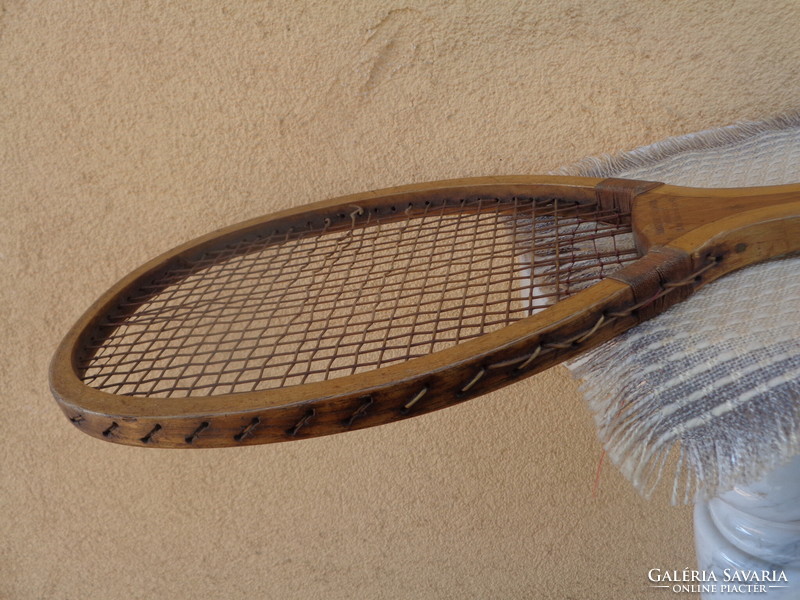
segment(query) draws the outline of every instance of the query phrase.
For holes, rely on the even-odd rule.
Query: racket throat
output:
[[[631,216],[635,247],[642,256],[652,248],[665,245],[700,227],[727,217],[765,207],[795,202],[800,198],[800,185],[756,187],[743,190],[725,189],[688,188],[662,184],[635,195],[631,204]]]
[[[600,182],[595,188],[598,205],[603,212],[620,215],[628,220],[624,221],[629,224],[634,200],[638,196],[648,191],[664,185],[659,182],[630,180],[619,178],[607,178]]]

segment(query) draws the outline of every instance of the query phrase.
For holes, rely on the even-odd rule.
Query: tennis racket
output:
[[[581,353],[658,314],[720,276],[752,263],[800,251],[800,185],[711,190],[620,179],[525,176],[466,179],[420,184],[342,197],[231,226],[177,247],[135,270],[102,295],[71,329],[56,352],[49,371],[52,392],[69,420],[79,429],[102,440],[138,446],[184,448],[234,446],[302,439],[379,425],[441,409],[503,387]]]

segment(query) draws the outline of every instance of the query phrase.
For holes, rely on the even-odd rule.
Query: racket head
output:
[[[229,227],[182,245],[143,265],[113,286],[81,317],[62,342],[51,364],[51,389],[66,415],[79,429],[107,441],[154,447],[190,448],[232,446],[299,439],[376,425],[436,410],[491,391],[557,363],[634,325],[643,315],[640,305],[667,279],[680,280],[695,266],[685,251],[658,250],[624,268],[627,276],[601,280],[603,264],[596,265],[598,282],[574,294],[543,293],[550,306],[527,307],[477,335],[459,335],[422,353],[408,352],[376,364],[356,362],[343,370],[318,369],[299,383],[287,382],[291,360],[301,360],[296,343],[275,376],[257,378],[249,391],[224,380],[232,355],[217,360],[216,382],[193,388],[185,380],[202,381],[208,370],[206,357],[194,365],[177,364],[197,326],[198,293],[206,310],[199,317],[213,320],[221,293],[229,305],[243,276],[257,280],[279,260],[264,249],[288,249],[296,253],[305,242],[305,255],[326,257],[318,279],[306,285],[305,301],[319,296],[330,282],[331,256],[335,260],[345,238],[355,262],[375,241],[363,237],[384,227],[394,231],[395,239],[440,231],[443,223],[458,232],[463,222],[475,227],[485,217],[496,232],[513,225],[504,235],[519,240],[519,219],[536,220],[537,206],[550,207],[538,213],[552,229],[553,206],[562,211],[562,223],[572,218],[571,241],[587,222],[591,232],[609,228],[623,236],[632,231],[628,216],[633,197],[660,184],[557,177],[504,177],[444,181],[358,194],[292,209]],[[272,321],[298,318],[277,313],[288,299],[283,290],[293,287],[280,273],[270,284],[271,296],[256,285],[232,302],[263,307],[264,297],[273,299]],[[141,317],[168,329],[177,318],[184,321],[175,352],[164,354],[176,337],[140,337],[134,323]],[[506,268],[519,272],[517,247],[511,242]],[[256,335],[246,350],[258,362],[263,339]],[[510,285],[506,301],[525,302],[518,286]],[[341,290],[352,286],[352,265],[345,267]],[[307,334],[312,322],[300,321],[302,342],[315,343]],[[648,303],[650,312],[663,310],[664,300]],[[423,273],[433,258],[424,258],[415,270]],[[357,294],[352,304],[369,304],[369,297]],[[435,223],[430,230],[415,226],[427,219]],[[388,260],[372,252],[370,265]],[[519,214],[520,204],[532,209],[530,217]],[[489,251],[497,250],[496,236],[487,242]],[[167,391],[158,388],[165,378],[173,383]],[[673,302],[686,291],[685,286],[669,297]],[[450,271],[452,261],[445,259],[438,267]],[[172,368],[182,370],[183,378],[169,376]],[[214,346],[211,324],[205,344]],[[441,304],[431,321],[442,321]],[[544,274],[552,280],[551,256]],[[197,291],[210,280],[223,283]],[[142,357],[149,353],[149,366],[141,367]],[[243,369],[232,369],[240,384]],[[193,284],[181,292],[180,286],[189,280]],[[420,294],[429,280],[422,276]],[[230,267],[239,260],[245,270]],[[302,314],[306,301],[296,302]],[[431,248],[443,241],[435,236]],[[400,280],[399,294],[407,289]]]

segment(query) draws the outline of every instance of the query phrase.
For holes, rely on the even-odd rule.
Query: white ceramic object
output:
[[[786,600],[800,600],[800,455],[787,464],[769,473],[757,483],[737,487],[706,502],[697,502],[694,513],[697,558],[699,571],[715,574],[714,590],[703,593],[704,600],[732,599],[747,600],[753,599]],[[749,576],[751,581],[730,581],[731,576],[742,580]],[[753,581],[753,573],[757,573],[758,581]]]

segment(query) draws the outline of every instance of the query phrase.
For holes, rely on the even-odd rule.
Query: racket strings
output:
[[[600,212],[596,207],[556,199],[511,198],[507,200],[479,199],[441,201],[390,216],[357,208],[343,224],[251,235],[170,267],[155,280],[142,282],[101,321],[78,366],[85,384],[114,394],[161,397],[248,392],[341,377],[424,356],[500,328],[532,314],[583,289],[638,257],[625,216]]]

